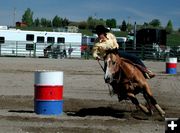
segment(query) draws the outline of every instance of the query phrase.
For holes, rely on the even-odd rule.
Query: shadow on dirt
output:
[[[77,116],[81,117],[90,116],[109,116],[117,118],[124,118],[126,117],[125,114],[127,111],[122,110],[118,110],[108,107],[100,107],[96,108],[88,108],[80,109],[79,111],[75,112],[67,112],[65,113],[69,116]]]
[[[34,113],[34,111],[30,110],[10,110],[7,112],[20,113]]]

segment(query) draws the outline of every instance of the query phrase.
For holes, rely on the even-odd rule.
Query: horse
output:
[[[104,78],[105,82],[111,85],[115,94],[119,95],[118,96],[119,101],[129,99],[127,100],[131,100],[132,103],[136,105],[136,107],[143,111],[145,113],[151,115],[153,114],[153,111],[151,109],[151,104],[158,110],[159,114],[163,117],[165,117],[165,113],[164,111],[159,105],[153,95],[149,85],[143,74],[139,68],[129,60],[126,59],[119,56],[121,55],[118,54],[118,50],[106,50],[106,54],[104,58],[104,64],[105,62],[104,71]],[[148,108],[140,103],[136,97],[137,93],[138,94],[142,92],[143,96],[147,102]]]

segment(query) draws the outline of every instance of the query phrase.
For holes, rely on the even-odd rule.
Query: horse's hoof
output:
[[[160,115],[163,117],[161,118],[165,118],[165,113],[164,113]]]

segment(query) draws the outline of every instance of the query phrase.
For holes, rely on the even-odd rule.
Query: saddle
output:
[[[155,76],[152,76],[152,77],[148,75],[149,71],[144,67],[138,64],[133,63],[133,62],[128,59],[126,59],[122,57],[121,57],[123,60],[124,61],[131,64],[132,65],[138,68],[142,73],[146,79],[150,79],[151,78]]]

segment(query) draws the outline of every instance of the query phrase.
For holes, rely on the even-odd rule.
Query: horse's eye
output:
[[[112,61],[112,65],[115,65],[116,62],[114,61]]]

